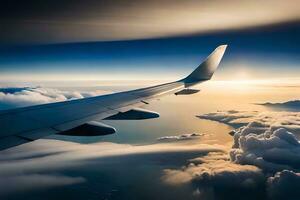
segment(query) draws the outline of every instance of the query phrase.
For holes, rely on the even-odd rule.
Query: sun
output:
[[[250,73],[251,72],[246,71],[248,70],[242,69],[240,70],[238,70],[234,75],[233,80],[240,81],[252,80],[253,78]]]

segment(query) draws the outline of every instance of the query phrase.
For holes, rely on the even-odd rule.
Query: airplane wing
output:
[[[155,118],[160,114],[143,109],[135,108],[143,104],[148,104],[148,100],[157,98],[159,96],[169,94],[186,95],[195,93],[199,91],[188,87],[209,80],[218,66],[228,45],[221,45],[215,49],[205,61],[201,64],[187,77],[178,81],[140,89],[99,96],[75,100],[18,108],[0,112],[0,150],[2,150],[25,143],[33,141],[51,134],[57,134],[83,136],[88,136],[112,134],[116,131],[113,127],[103,124],[101,120],[106,119],[116,120],[129,119],[133,120]]]

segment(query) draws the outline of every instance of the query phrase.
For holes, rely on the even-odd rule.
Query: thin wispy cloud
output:
[[[89,97],[106,94],[111,92],[98,90],[90,92],[68,91],[62,91],[57,89],[38,87],[25,87],[23,88],[0,88],[0,110],[9,109],[19,107],[29,106],[33,105],[49,103],[57,102],[82,98]]]
[[[165,142],[184,141],[187,140],[197,139],[202,137],[206,137],[212,134],[200,133],[192,133],[190,134],[184,134],[173,136],[164,136],[157,138],[158,141]]]
[[[187,155],[174,160],[179,161],[196,154],[201,155],[205,155],[210,152],[223,152],[225,147],[220,145],[218,146],[213,145],[197,144],[191,145],[166,143],[147,145],[137,145],[121,144],[102,142],[87,145],[70,142],[47,139],[41,139],[30,144],[26,144],[18,147],[0,152],[1,156],[0,164],[0,195],[7,195],[15,193],[13,192],[25,191],[25,192],[38,190],[42,188],[48,188],[83,183],[88,181],[86,178],[79,176],[72,177],[61,174],[56,174],[59,172],[63,173],[63,170],[71,169],[75,167],[88,165],[92,161],[99,161],[100,163],[113,158],[120,160],[128,158],[137,162],[149,162],[146,157],[155,162],[160,162],[161,157],[168,158],[173,158],[174,154],[181,155],[179,154]],[[22,186],[27,182],[31,182],[26,187]],[[4,187],[7,183],[9,187]],[[121,167],[117,165],[114,167]]]
[[[197,116],[202,119],[205,119],[217,121],[228,124],[235,127],[239,127],[242,125],[246,125],[251,123],[256,125],[256,129],[249,129],[249,132],[254,131],[262,133],[269,129],[274,130],[280,128],[284,128],[292,131],[297,133],[300,129],[300,114],[297,112],[280,112],[266,111],[262,112],[254,111],[243,111],[231,110],[229,111],[220,111],[201,115]]]

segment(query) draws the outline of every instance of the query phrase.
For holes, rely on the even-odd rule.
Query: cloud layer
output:
[[[221,152],[216,153],[210,153],[206,156],[190,160],[190,162],[187,166],[180,170],[165,170],[166,175],[165,175],[164,179],[167,183],[176,184],[180,184],[185,183],[190,181],[197,182],[197,184],[212,186],[211,185],[222,187],[235,187],[239,186],[243,187],[247,187],[251,184],[257,182],[251,179],[260,179],[262,176],[261,170],[255,166],[249,165],[241,165],[230,162],[229,157],[225,154]]]
[[[85,176],[69,175],[62,171],[85,166],[94,161],[101,161],[99,166],[106,165],[110,160],[117,169],[133,169],[144,162],[146,167],[150,163],[158,166],[159,170],[163,170],[162,183],[174,187],[189,185],[193,187],[192,195],[196,198],[215,199],[238,198],[242,196],[260,199],[281,199],[289,194],[289,199],[295,199],[299,196],[300,144],[297,138],[300,128],[300,114],[295,112],[273,112],[239,111],[231,110],[205,114],[198,117],[228,124],[237,127],[233,132],[233,144],[232,148],[214,145],[198,144],[199,138],[207,136],[207,134],[199,133],[160,137],[157,144],[133,146],[133,145],[102,142],[88,145],[56,140],[43,139],[11,149],[0,152],[0,197],[17,193],[70,185],[83,184],[90,181]],[[13,106],[28,104],[28,105],[68,100],[96,95],[103,91],[93,93],[75,92],[69,92],[44,88],[9,88],[0,90],[3,97],[0,101],[3,105],[7,104]],[[128,165],[129,160],[134,162]]]
[[[295,170],[300,169],[300,144],[297,138],[300,128],[300,114],[293,112],[268,112],[228,111],[221,111],[216,113],[210,113],[199,117],[202,118],[223,122],[235,126],[239,125],[242,126],[232,132],[234,140],[233,146],[230,152],[231,160],[236,163],[243,164],[249,164],[257,166],[262,169],[269,172],[276,172],[280,170],[287,169]]]
[[[267,130],[262,133],[255,133],[255,129],[259,129],[259,127],[253,125],[251,122],[249,125],[241,129],[235,133],[234,138],[234,144],[233,148],[230,153],[231,159],[233,162],[241,164],[248,164],[255,165],[266,171],[274,172],[285,169],[300,169],[300,144],[295,135],[282,128],[277,129],[274,131]],[[248,128],[253,130],[249,132]]]
[[[71,100],[81,98],[94,96],[109,93],[106,91],[102,91],[98,90],[93,92],[89,92],[67,91],[62,91],[57,89],[37,87],[33,88],[27,87],[22,88],[0,88],[0,110],[13,108],[17,107],[21,107],[40,104],[57,102],[62,101]]]
[[[168,159],[168,165],[172,164],[172,160],[176,154],[175,163],[180,162],[195,155],[205,155],[210,152],[218,152],[223,151],[223,147],[219,146],[195,144],[191,145],[164,143],[148,145],[143,145],[137,146],[125,144],[119,144],[104,142],[89,144],[79,144],[71,142],[53,140],[49,139],[40,139],[40,140],[0,152],[0,196],[10,195],[16,192],[25,191],[34,191],[43,188],[48,188],[83,183],[89,181],[85,177],[64,175],[58,173],[78,167],[84,168],[84,166],[89,166],[89,163],[99,161],[101,167],[101,163],[108,163],[112,158],[117,160],[112,162],[112,166],[117,169],[120,167],[116,163],[125,164],[120,168],[134,168],[136,163],[154,162],[160,164],[161,158]],[[125,166],[128,160],[134,161],[133,165]],[[31,183],[24,186],[24,182]],[[8,187],[4,187],[7,183]]]
[[[284,128],[291,131],[298,133],[300,130],[300,112],[272,112],[264,111],[266,112],[250,111],[239,111],[232,110],[228,111],[221,111],[197,116],[202,119],[206,119],[228,124],[234,127],[241,127],[242,125],[246,125],[250,123],[257,123],[256,132],[258,131],[263,132],[268,129],[274,130],[280,128]]]
[[[184,134],[173,136],[165,136],[157,138],[158,141],[165,142],[167,142],[182,141],[196,139],[202,137],[208,136],[211,134],[201,133],[193,133],[189,134]]]
[[[299,111],[300,109],[300,100],[292,100],[294,101],[289,101],[281,103],[272,103],[268,102],[260,104],[257,105],[261,105],[274,109],[282,110]]]
[[[199,116],[200,118],[212,120],[232,125],[239,127],[232,132],[234,139],[233,145],[228,154],[224,153],[210,153],[209,155],[191,160],[188,165],[179,170],[170,169],[165,171],[164,181],[169,184],[180,183],[192,183],[196,185],[195,194],[199,195],[203,198],[210,199],[218,198],[218,195],[222,194],[222,198],[226,197],[232,198],[237,188],[245,193],[250,192],[255,190],[259,196],[255,198],[281,199],[287,196],[291,199],[296,199],[299,197],[300,163],[300,144],[295,133],[299,131],[300,125],[300,117],[299,113],[289,112],[267,112],[245,111],[220,111]]]

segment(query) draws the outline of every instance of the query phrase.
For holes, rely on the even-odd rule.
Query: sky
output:
[[[70,1],[66,0],[56,1],[46,0],[42,2],[35,0],[31,0],[24,2],[15,0],[13,1],[2,1],[1,10],[1,24],[3,28],[0,33],[2,43],[46,43],[115,40],[122,40],[173,36],[179,35],[237,29],[282,23],[299,20],[300,15],[298,6],[299,0],[293,0],[284,1],[276,0],[259,1],[259,0],[242,2],[235,0],[224,1],[220,0],[210,1],[199,1],[191,0],[185,1],[175,0],[156,0],[136,1],[120,0],[112,1],[104,0]]]
[[[44,1],[40,3],[34,0],[25,2],[3,1],[1,8],[0,53],[0,77],[2,82],[65,81],[142,80],[172,80],[186,75],[198,65],[213,49],[222,44],[228,44],[229,46],[220,68],[215,76],[216,80],[297,78],[299,71],[299,33],[300,29],[298,1],[292,0],[288,2],[279,1],[249,2],[237,3],[233,1],[171,1],[146,1],[142,3],[138,1],[123,1],[112,3],[108,1],[71,2],[65,1]]]

